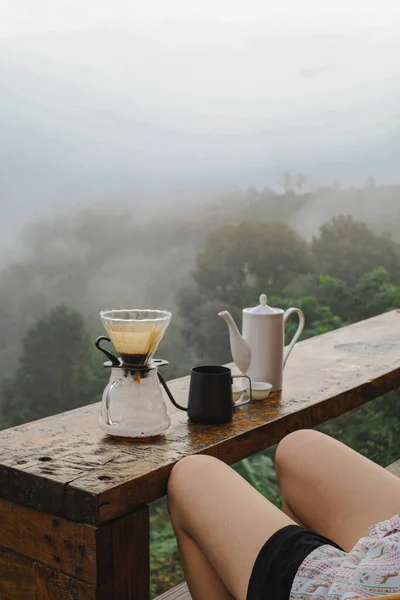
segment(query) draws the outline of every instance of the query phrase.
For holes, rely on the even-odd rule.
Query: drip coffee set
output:
[[[243,309],[243,330],[241,334],[232,317],[226,310],[218,314],[228,325],[232,356],[240,374],[234,376],[228,367],[217,365],[195,366],[191,371],[187,406],[180,405],[174,397],[159,369],[168,364],[167,360],[157,359],[154,356],[172,318],[171,312],[163,310],[131,309],[101,311],[100,316],[108,336],[100,336],[96,341],[96,347],[108,358],[104,364],[110,371],[110,379],[103,392],[98,426],[108,435],[125,438],[138,439],[152,438],[167,432],[171,423],[163,391],[177,410],[186,411],[190,420],[197,423],[220,424],[230,422],[237,408],[248,403],[266,399],[270,391],[274,392],[282,390],[283,370],[290,353],[304,328],[304,315],[299,308],[291,308],[285,311],[268,306],[266,294],[261,294],[259,306]],[[299,324],[290,344],[284,348],[285,325],[293,312],[298,314]],[[235,384],[235,377],[244,380],[244,384]],[[111,342],[118,356],[109,349]]]

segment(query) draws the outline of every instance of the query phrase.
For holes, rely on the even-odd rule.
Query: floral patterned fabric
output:
[[[377,524],[370,528],[370,536],[360,539],[348,554],[329,545],[321,546],[309,554],[298,570],[293,582],[290,596],[290,600],[351,600],[366,598],[400,592],[400,513],[392,518]]]

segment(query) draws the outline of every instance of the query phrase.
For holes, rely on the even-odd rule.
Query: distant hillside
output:
[[[259,188],[252,186],[245,191],[238,188],[222,191],[204,207],[199,205],[197,212],[193,211],[186,225],[194,229],[218,227],[223,224],[240,222],[244,220],[269,220],[286,222],[296,229],[303,237],[310,238],[317,233],[320,226],[332,217],[341,214],[349,214],[364,222],[375,232],[389,232],[400,241],[400,185],[377,185],[373,177],[367,179],[363,187],[340,188],[339,186],[313,188],[305,176],[305,187],[311,188],[305,192],[290,190],[285,194],[277,193],[269,187]]]

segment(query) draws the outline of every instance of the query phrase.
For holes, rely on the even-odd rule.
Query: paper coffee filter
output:
[[[113,344],[117,352],[125,355],[129,354],[134,355],[148,355],[148,361],[156,351],[171,320],[171,314],[167,311],[161,311],[139,310],[136,309],[132,310],[122,310],[104,311],[100,314],[102,321]]]

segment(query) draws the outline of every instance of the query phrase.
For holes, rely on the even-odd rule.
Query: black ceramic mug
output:
[[[250,402],[252,399],[251,379],[245,374],[233,375],[228,367],[211,365],[209,366],[200,366],[192,368],[191,373],[188,402],[188,406],[184,407],[177,403],[160,372],[158,372],[158,377],[167,395],[176,408],[187,412],[189,417],[192,421],[200,423],[215,424],[226,423],[232,421],[235,406],[233,402],[232,383],[234,378],[245,378],[249,380]]]
[[[232,420],[235,409],[232,398],[232,382],[235,377],[246,377],[250,382],[250,392],[251,390],[251,380],[245,375],[232,375],[231,371],[228,367],[220,366],[199,366],[192,368],[191,373],[188,402],[188,416],[192,421],[201,423],[218,424],[230,422]]]

